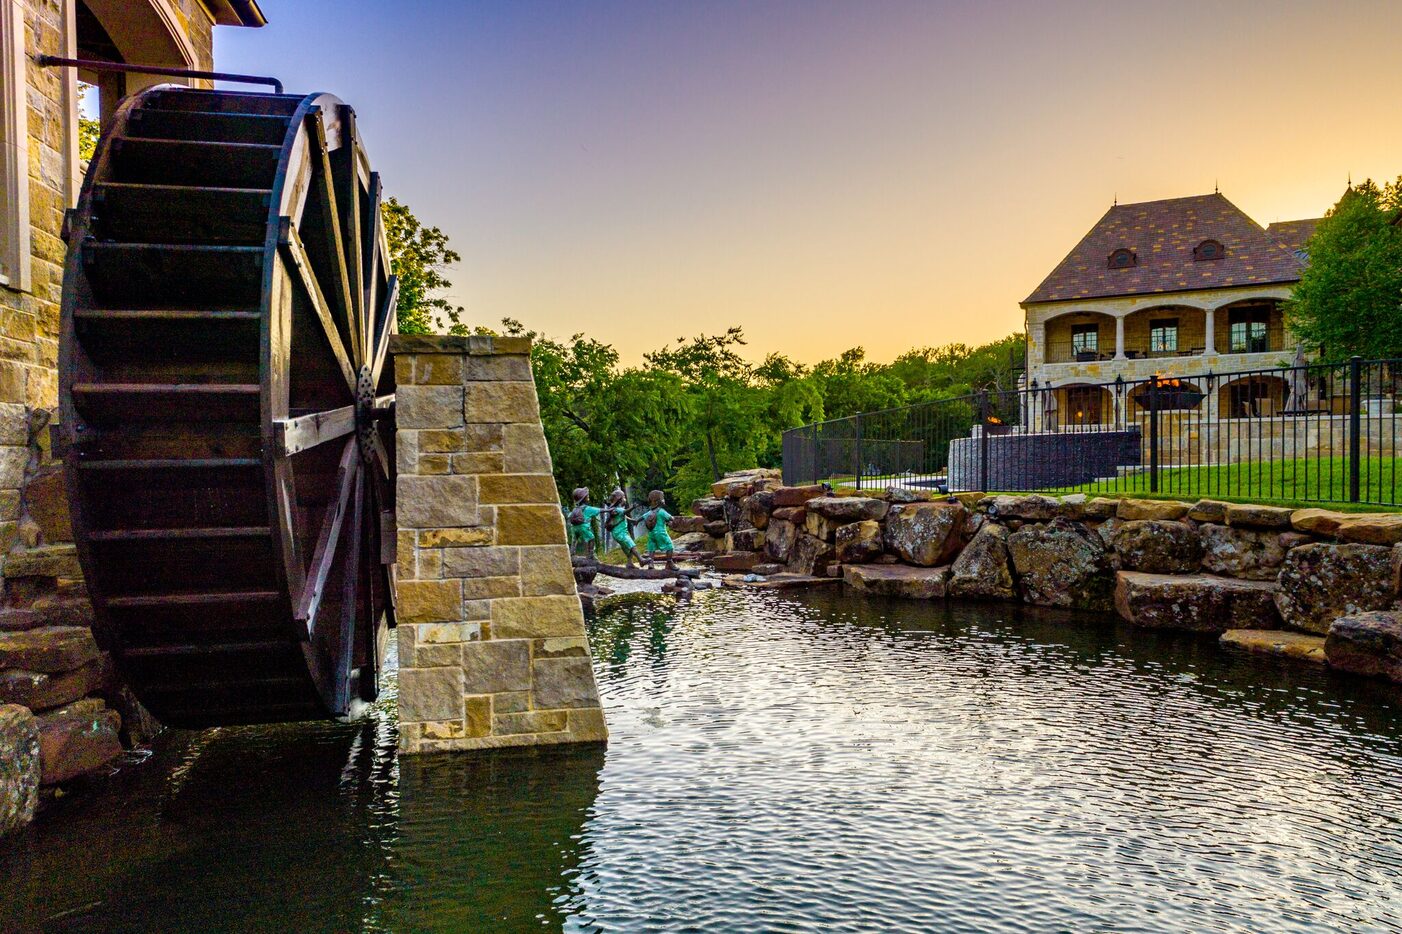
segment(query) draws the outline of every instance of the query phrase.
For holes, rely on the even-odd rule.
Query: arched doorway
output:
[[[1105,386],[1089,384],[1070,384],[1055,389],[1056,408],[1060,415],[1059,422],[1065,428],[1110,424],[1113,420],[1114,408],[1110,392]]]
[[[1280,377],[1263,375],[1252,375],[1225,383],[1220,389],[1218,400],[1220,418],[1268,417],[1283,411],[1289,390],[1286,380]]]

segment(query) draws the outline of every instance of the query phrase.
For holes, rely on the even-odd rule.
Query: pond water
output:
[[[0,930],[593,931],[1398,931],[1402,886],[1402,704],[1389,687],[1220,651],[1208,640],[1129,630],[1110,621],[995,606],[945,606],[811,594],[705,592],[677,610],[641,607],[608,613],[591,625],[596,665],[614,739],[603,748],[396,760],[393,718],[379,711],[359,722],[167,734],[153,755],[85,793],[58,800],[41,824],[0,846]]]

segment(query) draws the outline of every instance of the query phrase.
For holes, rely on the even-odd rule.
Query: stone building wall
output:
[[[391,344],[396,370],[397,541],[400,749],[410,753],[606,740],[607,734],[593,674],[549,452],[542,429],[526,338],[397,336]]]

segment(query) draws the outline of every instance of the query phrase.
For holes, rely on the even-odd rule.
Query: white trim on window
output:
[[[24,49],[25,29],[23,10],[19,0],[0,0],[0,281],[8,288],[21,291],[30,290],[31,238],[29,212],[29,158],[27,104],[27,60]]]

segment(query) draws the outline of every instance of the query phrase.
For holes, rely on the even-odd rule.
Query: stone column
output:
[[[607,740],[607,732],[593,674],[550,457],[543,432],[529,360],[530,340],[510,337],[400,335],[392,340],[396,376],[397,538],[400,751],[410,753]]]
[[[1205,349],[1204,354],[1208,356],[1216,355],[1215,339],[1215,309],[1210,307],[1205,312]]]
[[[1125,319],[1123,315],[1118,315],[1115,317],[1116,327],[1116,348],[1114,360],[1123,360],[1127,359],[1125,352]]]

